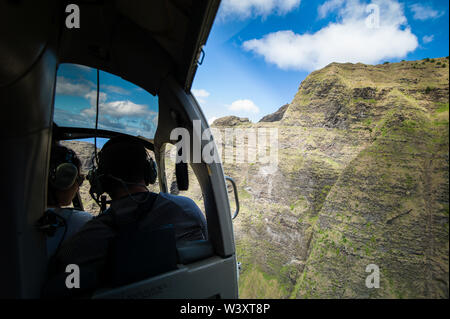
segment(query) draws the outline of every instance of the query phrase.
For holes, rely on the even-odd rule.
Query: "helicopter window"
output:
[[[158,117],[158,97],[151,94],[139,87],[119,77],[104,71],[100,71],[99,105],[98,128],[152,139],[156,132]],[[58,69],[56,87],[54,117],[55,124],[61,126],[91,128],[95,128],[97,92],[97,74],[96,69],[76,64],[61,64]]]
[[[175,195],[179,195],[191,198],[197,205],[202,211],[205,216],[203,195],[198,181],[195,174],[190,165],[188,167],[189,187],[187,191],[179,190],[177,184],[175,172],[176,154],[176,146],[171,144],[166,144],[165,153],[165,172],[168,190],[168,192]]]

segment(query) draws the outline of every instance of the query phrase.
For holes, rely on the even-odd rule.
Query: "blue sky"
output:
[[[310,72],[321,68],[332,62],[359,62],[371,64],[447,56],[449,48],[449,2],[441,0],[415,1],[381,0],[366,1],[361,0],[223,0],[204,50],[206,54],[202,65],[198,68],[192,90],[210,123],[216,118],[228,115],[246,117],[255,122],[292,100],[301,82]],[[136,86],[111,74],[100,72],[100,108],[99,127],[152,138],[156,129],[158,105],[157,98]],[[96,84],[96,71],[83,66],[64,64],[59,67],[56,90],[54,119],[57,124],[64,126],[94,127],[95,118]]]
[[[437,57],[448,56],[449,38],[448,1],[413,1],[379,0],[375,1],[347,0],[313,1],[301,0],[223,0],[204,51],[206,55],[203,63],[198,69],[192,90],[209,121],[222,116],[231,115],[246,117],[255,122],[292,100],[302,80],[312,71],[323,67],[332,62],[360,62],[370,64]]]

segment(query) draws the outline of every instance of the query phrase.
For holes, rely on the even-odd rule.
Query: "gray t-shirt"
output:
[[[47,238],[47,253],[48,257],[53,256],[60,242],[68,239],[81,229],[93,216],[88,212],[67,208],[48,208],[53,212],[64,219],[67,229],[63,227],[58,228],[53,236]]]
[[[148,199],[148,193],[139,193],[131,195],[134,197],[127,196],[112,202],[111,207],[115,213],[116,217],[113,216],[110,209],[86,223],[83,228],[69,239],[63,243],[59,251],[54,260],[54,266],[56,271],[63,271],[68,264],[87,265],[91,265],[97,272],[101,272],[106,265],[110,243],[115,237],[117,233],[113,226],[119,218],[122,224],[135,220],[139,203]],[[208,238],[206,220],[203,214],[197,205],[190,199],[186,197],[173,195],[165,193],[159,193],[150,212],[140,221],[140,227],[144,228],[150,225],[154,227],[170,224],[174,225],[175,235],[177,242],[184,241],[199,240]]]
[[[174,195],[167,193],[159,193],[151,211],[157,214],[156,218],[151,223],[155,225],[173,224],[175,227],[177,241],[203,239],[208,239],[206,220],[202,212],[192,199],[182,196]],[[201,229],[201,233],[197,231]]]

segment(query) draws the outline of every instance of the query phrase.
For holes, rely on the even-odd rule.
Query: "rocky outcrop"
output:
[[[251,123],[248,118],[242,118],[235,116],[225,116],[227,117],[222,117],[215,120],[212,124],[212,126],[217,126],[232,127],[240,125],[252,124]]]
[[[283,117],[283,116],[289,105],[290,104],[286,104],[281,107],[274,113],[265,116],[258,122],[275,122],[280,121]]]
[[[76,141],[72,141],[68,140],[69,141],[61,141],[61,144],[71,149],[75,152],[82,163],[82,168],[84,172],[88,171],[92,165],[92,161],[94,156],[94,146],[92,143]]]

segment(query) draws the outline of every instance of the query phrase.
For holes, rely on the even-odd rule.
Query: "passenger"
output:
[[[52,146],[50,160],[50,168],[48,180],[48,195],[47,204],[48,208],[47,213],[54,213],[56,218],[62,221],[62,227],[57,228],[53,236],[48,237],[47,242],[47,253],[50,258],[62,243],[74,234],[88,221],[92,219],[92,215],[87,212],[77,210],[70,208],[62,208],[71,204],[81,185],[85,177],[81,173],[81,162],[74,151],[56,142]]]
[[[145,227],[149,224],[155,227],[170,224],[174,226],[175,235],[177,242],[184,241],[207,239],[206,220],[198,206],[189,198],[162,193],[157,194],[149,191],[146,186],[156,178],[156,168],[149,157],[143,144],[135,139],[123,136],[113,138],[105,144],[98,156],[99,161],[96,175],[98,179],[90,178],[91,189],[101,188],[111,197],[112,201],[110,208],[89,222],[76,234],[64,243],[55,258],[55,269],[62,273],[68,264],[77,264],[81,269],[84,265],[96,273],[100,282],[105,282],[104,274],[108,272],[108,250],[117,234],[117,223],[124,224],[136,221],[139,206],[149,201],[153,201],[149,212],[145,213],[139,221],[140,226]]]

